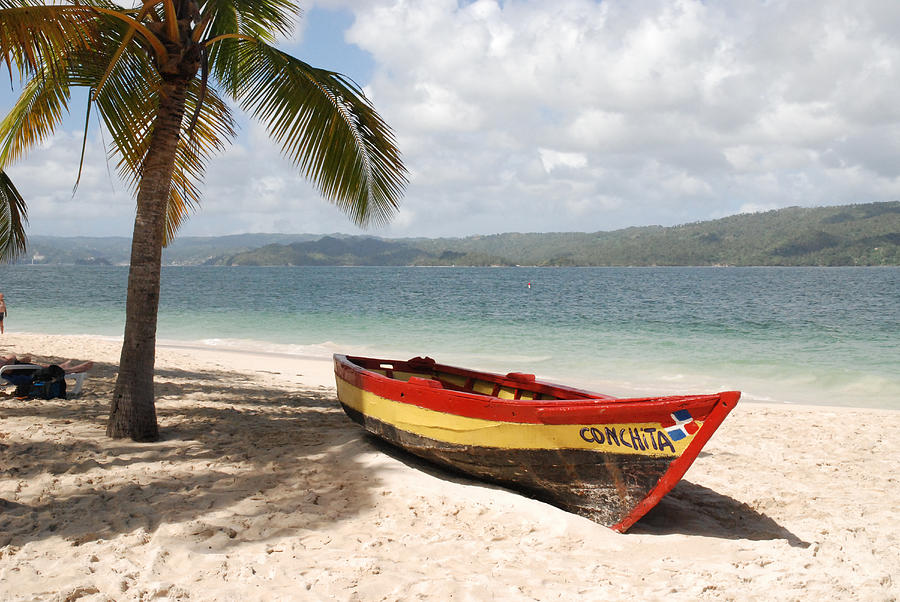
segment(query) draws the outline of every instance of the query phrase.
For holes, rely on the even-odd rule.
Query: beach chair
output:
[[[3,385],[13,385],[17,387],[30,384],[35,373],[44,367],[34,364],[10,364],[0,367],[0,378],[4,381]],[[72,384],[66,383],[66,398],[73,398],[78,396],[82,389],[84,381],[87,375],[86,371],[77,373],[66,373],[65,377],[67,381],[72,381]]]

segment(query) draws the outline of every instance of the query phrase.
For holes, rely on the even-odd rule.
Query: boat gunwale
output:
[[[429,358],[413,358],[431,361],[428,369],[480,377],[503,386],[517,387],[526,386],[528,390],[545,393],[554,391],[575,393],[579,397],[534,400],[526,399],[509,399],[472,391],[440,388],[434,388],[424,383],[413,383],[389,377],[353,361],[362,360],[411,367],[411,361],[393,360],[334,354],[336,370],[345,382],[394,401],[452,414],[510,422],[530,422],[542,424],[599,424],[621,422],[657,421],[661,414],[669,414],[682,409],[708,408],[703,414],[710,412],[725,393],[627,398],[618,398],[537,380],[526,382],[516,380],[500,374],[479,371],[438,364]],[[405,395],[405,389],[414,391],[418,394],[414,400]],[[448,399],[454,400],[455,404],[446,403]],[[470,404],[466,408],[459,404]]]
[[[502,387],[517,388],[533,392],[557,396],[555,400],[532,400],[526,399],[512,400],[474,391],[460,391],[456,389],[446,389],[494,399],[502,402],[513,401],[529,402],[552,401],[587,401],[592,404],[595,400],[612,401],[618,399],[612,396],[601,394],[564,385],[537,380],[524,380],[511,377],[512,373],[505,375],[474,370],[436,363],[430,358],[414,358],[410,360],[402,361],[335,354],[336,358],[344,358],[348,364],[359,368],[375,377],[402,382],[401,380],[384,375],[353,360],[363,360],[385,364],[402,364],[410,370],[427,367],[431,371],[475,378],[500,385]],[[557,397],[563,392],[573,396],[572,397]],[[419,364],[414,360],[423,360]]]

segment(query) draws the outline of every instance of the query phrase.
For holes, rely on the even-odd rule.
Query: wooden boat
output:
[[[735,407],[741,393],[733,391],[718,394],[624,399],[535,380],[534,375],[518,373],[499,375],[437,364],[431,357],[401,361],[334,355],[338,399],[348,416],[373,434],[416,455],[473,476],[513,488],[624,533],[677,484],[727,414]]]

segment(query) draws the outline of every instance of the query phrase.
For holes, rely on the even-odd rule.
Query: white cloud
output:
[[[777,204],[768,204],[768,205],[752,203],[746,203],[741,205],[737,213],[746,214],[764,212],[779,208]]]
[[[577,169],[587,166],[587,159],[585,155],[581,153],[560,152],[548,149],[540,148],[539,151],[541,161],[546,172],[549,173],[560,167]]]
[[[391,236],[461,235],[512,230],[598,230],[648,223],[683,223],[756,208],[892,200],[900,196],[900,47],[900,3],[877,0],[773,0],[763,3],[687,0],[521,0],[460,2],[456,0],[315,0],[310,6],[353,14],[353,25],[333,44],[353,43],[374,61],[370,80],[361,83],[395,133],[410,173],[410,187],[394,224],[372,233]],[[202,212],[188,223],[185,233],[225,233],[258,229],[313,232],[357,231],[283,160],[260,127],[247,125],[236,145],[210,163]],[[43,149],[11,171],[22,188],[34,186],[34,216],[54,214],[74,181],[56,177],[78,152],[75,134],[53,143],[70,150]],[[89,164],[77,200],[89,212],[95,199],[110,198],[105,164]],[[316,22],[306,21],[298,31],[305,36]],[[130,215],[134,203],[124,202],[120,216]],[[42,218],[33,220],[34,229],[49,230]]]
[[[456,92],[436,82],[424,82],[413,85],[410,103],[403,108],[403,112],[408,116],[408,121],[418,128],[424,131],[475,131],[484,123],[480,108],[475,104],[467,102]]]

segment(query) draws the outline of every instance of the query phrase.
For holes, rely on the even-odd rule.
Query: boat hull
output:
[[[386,365],[380,359],[365,367],[355,363],[367,358],[334,357],[339,400],[347,415],[374,435],[417,456],[477,478],[506,486],[623,532],[663,497],[680,479],[716,427],[736,403],[740,393],[634,400],[622,400],[542,383],[512,381],[507,377],[441,366],[393,362],[387,365],[400,367],[401,378],[371,370],[374,365]],[[462,380],[451,377],[460,372],[467,382],[488,382],[514,391],[516,396],[524,394],[555,399],[510,400],[471,391],[444,389]],[[676,416],[692,416],[679,432]],[[414,373],[429,377],[418,383]]]
[[[656,484],[669,468],[671,459],[598,452],[589,450],[501,448],[454,444],[413,434],[381,421],[364,415],[349,406],[341,404],[347,415],[374,435],[417,456],[474,477],[509,487],[609,527],[619,524]]]

